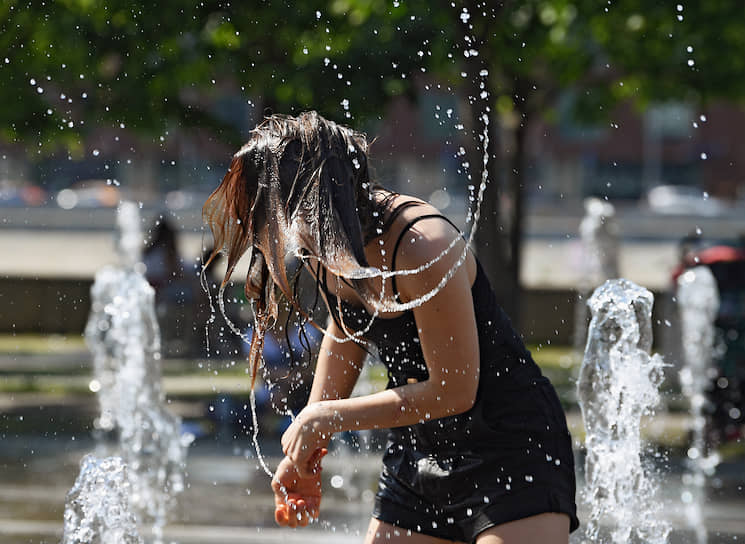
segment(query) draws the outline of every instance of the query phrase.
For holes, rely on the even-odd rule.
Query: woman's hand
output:
[[[281,442],[284,454],[293,462],[300,478],[309,478],[315,475],[320,469],[320,459],[319,452],[327,447],[332,433],[332,416],[328,415],[327,403],[320,402],[311,404],[305,407],[298,415],[282,436]]]
[[[304,478],[299,475],[293,461],[287,457],[282,460],[277,468],[272,483],[272,487],[275,497],[275,520],[278,525],[283,526],[295,527],[308,525],[309,521],[318,517],[320,512],[321,492],[321,475],[320,460],[328,451],[323,447],[317,455],[316,463],[318,468],[310,478]]]

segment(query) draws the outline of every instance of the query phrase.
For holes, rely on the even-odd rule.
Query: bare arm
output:
[[[320,437],[311,457],[302,471],[291,458],[287,457],[280,462],[273,478],[272,487],[275,498],[275,520],[279,525],[294,527],[307,525],[310,519],[318,517],[321,503],[321,492],[320,463],[327,450],[325,448],[331,436],[330,432]],[[349,397],[359,376],[365,354],[364,350],[353,342],[337,343],[331,335],[340,338],[344,335],[330,318],[327,328],[328,333],[322,341],[318,356],[308,405]]]
[[[360,374],[365,355],[364,349],[353,341],[342,343],[336,342],[332,336],[343,339],[344,334],[330,317],[327,327],[328,334],[324,336],[319,351],[310,394],[308,404],[316,403],[322,401],[349,398]]]
[[[477,331],[467,267],[462,265],[442,290],[429,301],[413,310],[419,333],[419,339],[429,374],[429,379],[361,397],[319,401],[305,409],[283,436],[282,442],[284,450],[302,472],[309,455],[333,432],[402,426],[462,413],[472,407],[478,386],[479,372],[479,355]],[[405,237],[403,245],[409,250],[400,254],[401,268],[413,268],[439,254],[452,241],[453,231],[446,226],[432,225],[433,221],[428,221],[429,225],[423,236],[409,235],[416,238],[416,243],[410,244]],[[412,299],[425,293],[438,284],[458,258],[461,247],[457,247],[428,270],[409,276],[400,276],[399,289],[404,300]]]

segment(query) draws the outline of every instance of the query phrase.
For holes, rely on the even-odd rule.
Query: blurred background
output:
[[[384,186],[429,200],[469,232],[478,187],[487,180],[474,247],[507,310],[559,390],[577,434],[582,438],[574,387],[588,317],[582,298],[604,280],[581,233],[583,218],[597,209],[611,233],[616,273],[655,292],[655,347],[671,366],[665,397],[669,414],[660,428],[648,430],[651,441],[664,452],[685,449],[686,427],[675,371],[681,364],[681,339],[675,300],[675,280],[688,266],[736,263],[725,272],[731,321],[721,332],[730,351],[720,357],[735,368],[745,368],[745,276],[742,266],[745,238],[745,56],[745,4],[740,0],[712,2],[556,0],[426,2],[418,0],[314,0],[302,2],[163,2],[72,0],[42,3],[7,0],[0,5],[0,441],[0,533],[24,543],[59,532],[65,492],[72,483],[82,451],[90,447],[92,422],[98,409],[90,385],[91,362],[82,334],[91,309],[90,288],[97,270],[117,262],[115,218],[121,200],[137,202],[142,217],[144,274],[156,291],[156,308],[163,340],[164,385],[171,406],[197,436],[190,459],[194,487],[203,496],[241,496],[244,502],[209,513],[187,505],[198,495],[188,495],[176,518],[183,524],[271,525],[270,503],[254,502],[258,513],[247,522],[245,487],[268,490],[268,483],[245,467],[255,453],[248,440],[246,346],[220,317],[208,324],[212,309],[197,276],[212,238],[201,222],[201,205],[220,181],[233,154],[266,114],[315,111],[368,134],[375,176]],[[284,407],[301,407],[312,364],[299,347],[269,338],[267,362]],[[370,482],[336,486],[335,527],[359,527],[343,520],[367,518],[375,475]],[[733,473],[743,473],[742,414],[731,412],[720,430],[729,443]],[[284,419],[272,410],[271,389],[265,388],[266,451],[275,456]],[[229,288],[228,314],[246,332],[249,318],[238,272]],[[362,387],[384,386],[386,377],[374,363]],[[728,501],[743,499],[739,482],[727,488]],[[294,374],[281,366],[289,351],[298,363]],[[743,392],[735,392],[732,407],[741,408]],[[344,437],[358,451],[360,437]],[[207,274],[214,284],[220,264]]]

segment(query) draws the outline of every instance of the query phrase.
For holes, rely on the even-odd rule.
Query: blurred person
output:
[[[162,351],[165,356],[186,356],[189,352],[189,344],[192,337],[190,329],[194,320],[194,301],[195,281],[185,274],[184,262],[178,251],[176,231],[168,219],[160,214],[149,232],[142,259],[145,266],[145,277],[155,290],[155,304],[161,333]]]
[[[707,393],[708,402],[705,406],[708,445],[712,447],[739,440],[745,435],[745,236],[741,235],[735,240],[710,240],[695,232],[691,232],[679,241],[679,261],[672,273],[673,285],[677,285],[677,278],[687,270],[699,266],[708,267],[714,277],[719,293],[720,303],[714,323],[716,335],[713,351],[713,373]]]
[[[246,337],[250,338],[251,331],[247,324],[251,313],[245,307],[246,300],[242,289],[231,284],[223,294],[225,302],[222,311],[211,299],[211,294],[216,292],[221,282],[220,278],[222,257],[219,255],[209,261],[209,257],[214,251],[214,245],[205,247],[200,259],[195,263],[195,268],[201,271],[198,277],[200,284],[196,298],[195,333],[195,355],[224,359],[237,358],[243,351]],[[240,331],[245,331],[240,335],[234,334],[231,325]]]
[[[245,294],[254,301],[255,317],[250,363],[258,365],[264,334],[277,322],[279,293],[311,323],[315,323],[315,302],[303,308],[284,263],[289,254],[297,257],[314,280],[314,300],[320,298],[329,315],[316,365],[309,400],[282,437],[283,458],[272,480],[277,524],[293,526],[305,525],[319,514],[321,461],[333,433],[390,428],[367,543],[513,542],[550,544],[568,542],[569,532],[577,528],[574,466],[569,431],[556,394],[500,308],[482,268],[453,224],[425,201],[389,191],[373,182],[368,171],[368,146],[365,136],[311,112],[294,117],[274,115],[254,129],[247,144],[236,153],[222,182],[205,204],[204,215],[213,232],[217,250],[227,253],[226,285],[240,256],[250,254]],[[389,372],[387,390],[350,398],[366,354],[375,347]]]

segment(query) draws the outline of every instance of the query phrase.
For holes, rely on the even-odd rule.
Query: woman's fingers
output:
[[[287,525],[289,521],[288,516],[288,510],[286,504],[279,504],[275,509],[275,520],[278,525],[283,526]]]
[[[319,516],[321,497],[320,466],[322,458],[329,452],[326,448],[317,448],[312,455],[307,457],[302,471],[289,456],[281,462],[271,483],[275,498],[275,520],[278,525],[291,527],[306,526]]]
[[[299,526],[304,527],[308,525],[311,520],[317,518],[317,509],[312,509],[304,499],[288,499],[287,503],[278,505],[275,510],[275,520],[279,526],[288,526],[294,528]]]

